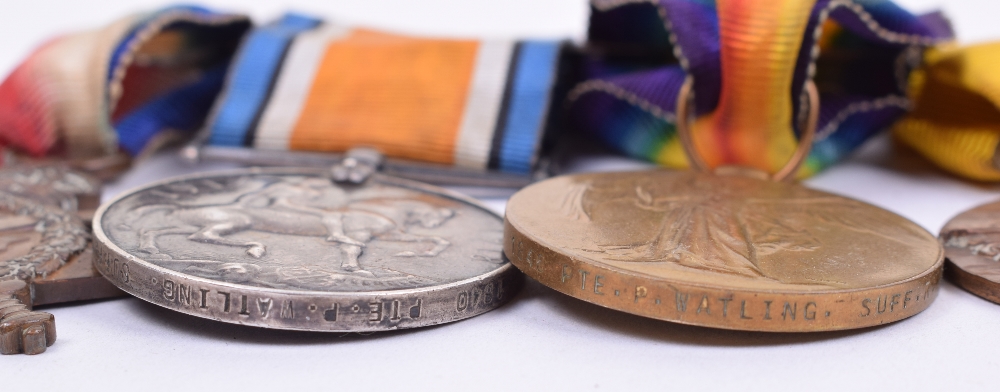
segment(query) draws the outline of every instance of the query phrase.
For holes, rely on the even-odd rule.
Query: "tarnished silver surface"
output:
[[[361,185],[334,184],[325,170],[295,169],[254,169],[177,178],[139,188],[101,206],[93,220],[97,268],[118,287],[142,299],[181,312],[220,321],[271,328],[325,331],[375,331],[439,324],[475,316],[501,305],[515,293],[523,277],[501,255],[502,219],[469,198],[436,187],[377,174]]]

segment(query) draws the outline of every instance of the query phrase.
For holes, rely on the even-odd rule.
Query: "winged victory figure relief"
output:
[[[596,244],[596,248],[583,250],[598,253],[610,260],[640,263],[670,263],[693,269],[747,277],[773,279],[762,265],[762,261],[776,255],[804,258],[820,249],[827,234],[832,232],[875,237],[905,246],[917,234],[900,227],[885,216],[863,214],[859,209],[863,203],[802,188],[759,181],[729,178],[722,181],[714,176],[689,174],[673,176],[664,181],[625,181],[587,182],[574,185],[566,194],[562,211],[574,220],[587,220],[615,242]],[[836,285],[836,281],[821,283]]]

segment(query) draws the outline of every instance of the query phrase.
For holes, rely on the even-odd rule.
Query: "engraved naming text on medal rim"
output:
[[[935,298],[943,260],[941,247],[929,233],[901,217],[860,202],[791,185],[741,178],[719,178],[709,175],[686,172],[656,172],[577,175],[548,180],[525,188],[508,202],[504,245],[506,254],[515,265],[544,284],[575,297],[618,310],[671,321],[724,328],[769,331],[801,331],[847,329],[880,324],[912,316],[927,307]]]
[[[519,274],[500,254],[500,217],[466,198],[414,182],[377,176],[362,186],[343,187],[335,185],[312,170],[281,170],[207,174],[171,180],[138,189],[103,206],[95,222],[98,269],[123,289],[143,299],[184,313],[235,323],[287,329],[358,331],[413,327],[457,320],[488,311],[509,299],[520,285]],[[115,218],[132,199],[133,210],[146,208],[137,219],[159,219],[159,225],[114,225],[125,220]],[[183,223],[205,223],[200,227],[182,227],[156,214],[184,209],[192,212]],[[294,217],[294,225],[281,226],[280,219],[260,223],[251,220],[263,217],[247,208],[267,207],[272,219]],[[289,245],[299,252],[330,248],[341,251],[332,258],[328,252],[302,256],[289,251]],[[302,261],[320,266],[293,266],[295,274],[282,274],[283,265]],[[200,246],[220,255],[205,253],[190,257]],[[370,284],[384,275],[389,277],[390,284]],[[331,205],[302,207],[309,201]],[[233,267],[234,258],[244,263]],[[316,280],[298,280],[302,275]],[[210,271],[205,265],[220,267]]]
[[[242,323],[253,324],[254,319],[265,321],[272,318],[277,323],[268,326],[290,329],[321,330],[362,330],[385,324],[391,326],[409,322],[414,326],[435,324],[470,317],[487,311],[509,300],[520,286],[520,275],[509,265],[483,276],[452,284],[448,291],[408,290],[379,292],[341,293],[323,296],[311,295],[307,292],[291,293],[286,290],[264,290],[228,285],[182,276],[172,271],[142,270],[145,278],[138,281],[130,272],[130,261],[101,246],[96,255],[97,267],[111,280],[127,291],[155,303],[193,315],[214,319],[221,315]],[[440,317],[449,310],[452,314]],[[434,311],[428,316],[427,308]]]

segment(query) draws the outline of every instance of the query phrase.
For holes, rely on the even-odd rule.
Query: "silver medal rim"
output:
[[[370,291],[316,291],[280,289],[250,286],[214,280],[186,274],[159,266],[125,251],[109,239],[102,226],[103,217],[111,207],[122,200],[135,194],[162,185],[205,178],[250,175],[301,175],[324,176],[325,170],[317,168],[253,168],[208,171],[164,179],[128,189],[99,206],[92,219],[92,226],[95,250],[95,265],[101,274],[117,287],[144,301],[182,313],[221,322],[275,329],[326,332],[367,332],[414,328],[458,321],[482,314],[503,305],[518,292],[523,282],[523,274],[501,254],[504,264],[486,273],[459,281],[438,285],[405,289]],[[278,324],[266,320],[249,322],[222,318],[204,312],[194,311],[171,305],[139,292],[137,288],[123,282],[110,268],[101,250],[120,257],[122,263],[129,266],[127,273],[142,273],[174,278],[177,283],[185,282],[194,283],[216,292],[219,288],[233,292],[261,293],[275,297],[293,299],[319,299],[360,302],[371,301],[393,301],[397,299],[418,296],[435,297],[460,297],[463,292],[468,294],[469,301],[477,286],[485,286],[489,284],[507,284],[503,297],[492,300],[485,306],[463,312],[424,318],[418,322],[408,323],[404,326],[354,325],[344,325],[327,328]],[[502,228],[503,217],[475,199],[457,192],[416,181],[375,173],[367,181],[400,187],[457,201],[478,209],[499,220]],[[142,286],[148,286],[151,282],[141,282]],[[154,285],[160,282],[152,281]]]

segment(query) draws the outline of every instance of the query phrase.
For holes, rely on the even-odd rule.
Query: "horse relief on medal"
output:
[[[264,288],[311,290],[366,291],[419,287],[453,282],[488,272],[501,263],[498,228],[479,231],[476,223],[487,217],[488,213],[442,198],[429,198],[423,193],[389,185],[339,186],[327,178],[304,175],[248,175],[199,178],[162,184],[124,198],[109,208],[102,222],[109,239],[126,252],[163,268],[213,280]]]
[[[161,181],[127,193],[101,206],[94,218],[96,268],[121,289],[151,303],[191,315],[230,323],[280,329],[353,332],[392,330],[440,324],[476,316],[502,305],[518,291],[521,275],[502,255],[502,219],[473,199],[434,186],[375,173],[360,183],[336,183],[328,170],[312,168],[272,168],[200,174]]]

